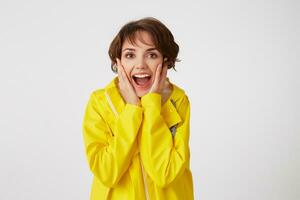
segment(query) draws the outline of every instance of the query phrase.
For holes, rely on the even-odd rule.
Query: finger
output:
[[[162,88],[166,78],[167,68],[166,64],[164,64],[161,68],[161,72],[159,78],[159,82],[158,85],[159,83],[159,88]]]
[[[163,64],[159,64],[155,72],[154,79],[154,81],[150,90],[150,92],[155,92],[156,90],[156,93],[159,88],[157,87],[159,87],[160,77],[162,65]]]
[[[122,77],[125,82],[128,81],[128,77],[122,64],[121,65],[121,61],[117,58],[117,62],[120,70],[121,72]]]
[[[163,81],[164,82],[166,78],[167,74],[167,70],[168,70],[167,64],[166,66],[165,64],[162,70],[161,77],[161,81]]]
[[[131,82],[126,72],[125,71],[124,67],[121,63],[119,59],[118,60],[117,62],[119,63],[121,75],[122,77],[123,83],[126,87],[132,89],[133,91],[133,87]]]
[[[158,84],[160,80],[161,73],[162,69],[162,64],[159,64],[156,70],[154,83]]]
[[[124,84],[132,86],[131,85],[131,84],[127,75],[124,68],[119,59],[118,58],[119,66],[121,67],[119,67],[121,74],[122,80]]]
[[[121,65],[121,71],[123,78],[124,82],[127,84],[131,84],[128,77],[126,72],[125,71],[124,67]]]

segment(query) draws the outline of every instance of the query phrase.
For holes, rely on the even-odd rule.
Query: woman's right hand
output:
[[[139,105],[140,104],[140,100],[135,91],[131,83],[128,78],[128,77],[120,60],[117,57],[117,69],[119,82],[119,86],[120,92],[122,96],[126,103],[135,105]]]

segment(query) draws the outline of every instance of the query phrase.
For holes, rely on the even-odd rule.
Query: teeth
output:
[[[150,75],[146,74],[135,74],[137,75],[132,75],[137,78],[141,78],[150,77]]]

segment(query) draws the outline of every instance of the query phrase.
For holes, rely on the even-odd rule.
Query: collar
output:
[[[119,115],[121,112],[124,108],[126,104],[121,95],[118,88],[118,77],[115,77],[105,88],[105,92],[107,92],[112,102],[112,103],[116,110]]]

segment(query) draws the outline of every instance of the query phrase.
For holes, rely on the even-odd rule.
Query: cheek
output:
[[[130,82],[131,76],[132,67],[130,66],[125,66],[123,65],[125,72]]]
[[[156,71],[158,66],[161,62],[156,62],[149,64],[149,67],[153,74],[155,74]]]
[[[156,65],[152,67],[151,66],[151,70],[152,72],[154,76],[155,74],[157,69],[157,65]]]

